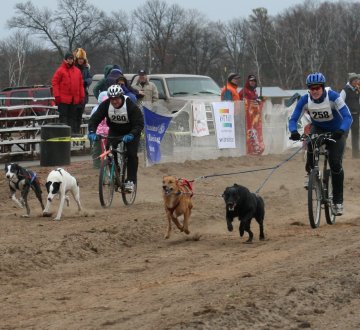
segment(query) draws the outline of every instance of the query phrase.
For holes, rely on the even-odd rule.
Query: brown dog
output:
[[[167,231],[164,237],[166,239],[170,238],[171,226],[171,221],[173,221],[180,231],[189,234],[190,232],[188,228],[189,224],[189,219],[191,214],[191,210],[193,206],[191,199],[192,195],[193,195],[191,183],[185,179],[178,179],[173,176],[164,176],[162,182],[164,205],[168,221]],[[180,224],[178,218],[178,217],[183,215],[183,225]]]

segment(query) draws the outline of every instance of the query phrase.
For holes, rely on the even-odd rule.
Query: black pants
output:
[[[76,129],[76,122],[75,124],[76,116],[76,109],[77,105],[73,104],[66,104],[62,103],[58,105],[59,118],[59,122],[67,125],[71,127],[71,133],[74,133]]]
[[[133,181],[135,184],[137,181],[138,159],[138,150],[140,138],[140,136],[136,136],[132,142],[126,143],[127,151],[127,155],[128,159],[127,164],[127,176],[126,180],[129,181]],[[114,156],[116,163],[117,166],[118,164],[118,154],[114,155]],[[113,148],[116,148],[118,144],[117,142],[113,142],[112,144]],[[109,131],[109,136],[114,136],[110,133]]]
[[[343,203],[343,191],[344,173],[342,165],[343,154],[344,154],[347,136],[346,132],[342,137],[342,138],[336,141],[336,143],[331,141],[327,142],[327,148],[329,156],[329,164],[331,171],[332,176],[333,196],[333,202],[336,204]],[[307,160],[305,169],[309,174],[313,166],[313,150],[311,144],[307,144]],[[313,126],[311,127],[311,133],[317,133],[319,134],[327,132]]]
[[[352,151],[352,157],[355,158],[360,158],[359,143],[359,113],[352,113],[353,123],[352,121],[351,131]]]
[[[80,132],[81,125],[82,121],[82,116],[84,112],[85,108],[85,104],[78,104],[75,109],[74,126],[73,133],[79,134]]]

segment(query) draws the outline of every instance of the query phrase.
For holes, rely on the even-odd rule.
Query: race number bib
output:
[[[111,122],[113,123],[120,124],[124,124],[129,123],[128,113],[127,112],[126,103],[124,103],[123,107],[122,107],[119,109],[114,108],[110,103],[108,114]]]
[[[311,117],[314,121],[324,122],[325,121],[331,121],[333,118],[333,114],[331,110],[332,109],[327,108],[325,109],[313,109],[309,110],[309,113]]]

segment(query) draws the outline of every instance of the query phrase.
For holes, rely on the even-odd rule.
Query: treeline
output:
[[[187,10],[176,4],[172,5],[160,0],[148,0],[132,12],[125,12],[121,9],[121,3],[110,13],[93,6],[86,0],[58,0],[56,8],[36,8],[31,1],[14,4],[15,14],[7,23],[13,34],[0,43],[0,87],[33,84],[50,84],[52,75],[60,63],[65,52],[80,47],[86,50],[92,74],[101,73],[106,64],[119,64],[125,73],[131,73],[143,68],[152,73],[186,73],[210,75],[222,86],[229,72],[238,71],[245,77],[250,73],[256,74],[262,86],[279,86],[286,89],[304,88],[304,79],[309,72],[322,71],[333,88],[340,89],[346,81],[348,72],[360,72],[360,3],[343,1],[335,2],[325,2],[307,1],[289,8],[276,16],[269,16],[266,8],[256,8],[248,18],[241,18],[241,6],[239,6],[239,17],[227,22],[211,21],[202,13],[196,10]]]

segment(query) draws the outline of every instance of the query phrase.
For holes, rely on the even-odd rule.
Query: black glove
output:
[[[301,138],[301,136],[299,132],[298,131],[295,131],[291,132],[291,135],[289,139],[295,141],[299,141]]]
[[[344,133],[344,131],[340,129],[338,130],[337,130],[333,132],[331,137],[333,138],[331,139],[337,140],[341,139]]]

